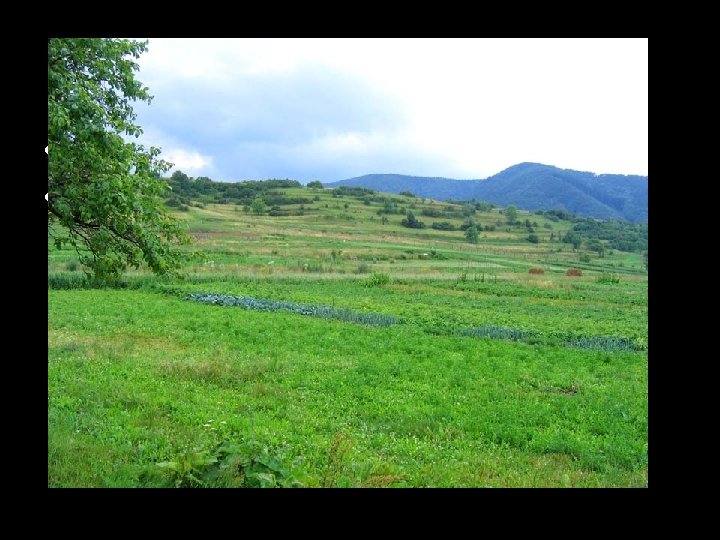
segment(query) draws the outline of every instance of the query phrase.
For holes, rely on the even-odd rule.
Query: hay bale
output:
[[[582,276],[582,270],[577,268],[571,268],[566,271],[565,275],[567,276],[574,277],[578,277]]]
[[[534,267],[529,269],[529,274],[538,275],[544,275],[545,273],[543,269],[542,268]]]

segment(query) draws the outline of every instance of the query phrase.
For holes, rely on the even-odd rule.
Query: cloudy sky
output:
[[[137,104],[138,122],[145,130],[141,142],[163,148],[163,157],[191,176],[205,176],[226,181],[275,178],[333,181],[370,173],[393,173],[460,178],[485,178],[519,162],[531,161],[597,173],[648,174],[648,39],[556,39],[150,39],[148,52],[141,56],[139,78],[155,97],[150,106]]]

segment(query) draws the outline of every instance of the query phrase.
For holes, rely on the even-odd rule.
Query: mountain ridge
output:
[[[560,209],[580,215],[602,219],[617,219],[635,222],[647,222],[648,210],[648,177],[639,175],[601,174],[562,168],[538,163],[524,162],[512,166],[485,179],[470,179],[464,180],[441,177],[428,177],[394,174],[371,174],[323,184],[327,187],[350,186],[363,187],[391,193],[411,191],[417,196],[442,200],[483,200],[503,206],[513,204],[526,211]]]

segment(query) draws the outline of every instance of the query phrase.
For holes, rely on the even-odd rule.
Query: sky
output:
[[[470,179],[485,178],[519,162],[536,162],[595,173],[648,174],[648,39],[625,39],[189,39],[149,38],[148,51],[140,57],[137,78],[151,90],[152,104],[136,103],[137,123],[145,130],[139,142],[163,148],[162,157],[190,176],[204,176],[223,181],[280,178],[329,182],[372,173],[390,173]]]

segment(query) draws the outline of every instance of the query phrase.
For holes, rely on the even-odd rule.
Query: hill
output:
[[[619,244],[646,239],[647,225],[576,218],[560,211],[529,213],[520,209],[513,221],[503,209],[478,202],[472,205],[351,188],[298,187],[290,181],[223,183],[175,176],[169,210],[184,223],[193,240],[180,278],[152,276],[141,266],[110,286],[89,282],[71,246],[55,249],[52,234],[48,235],[48,482],[50,487],[357,487],[647,487],[648,261],[638,252],[624,251]],[[462,229],[472,219],[479,234],[475,241]]]
[[[648,176],[596,174],[535,163],[520,163],[484,180],[461,180],[437,177],[422,177],[393,174],[372,174],[325,184],[327,187],[358,186],[393,193],[411,191],[417,196],[443,200],[483,200],[500,205],[514,204],[520,208],[532,211],[539,210],[561,209],[583,216],[604,219],[617,219],[638,222],[646,222],[648,217]]]

